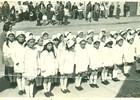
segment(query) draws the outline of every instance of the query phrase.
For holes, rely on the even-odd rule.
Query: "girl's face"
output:
[[[56,45],[56,47],[59,43],[59,41],[55,40],[53,40],[54,45]]]
[[[94,42],[94,46],[97,50],[98,48],[99,50],[100,42],[96,42],[95,44]]]
[[[33,48],[35,44],[35,40],[34,39],[30,39],[27,43],[27,44],[29,48]]]
[[[134,38],[131,38],[129,41],[130,44],[133,44],[134,40]]]
[[[93,41],[92,38],[93,37],[89,38],[88,37],[87,42],[88,44],[92,44]]]
[[[40,47],[41,46],[43,45],[43,38],[40,38],[37,43]]]
[[[25,39],[25,38],[22,34],[17,37],[17,41],[20,43],[24,43]]]
[[[106,41],[106,36],[102,36],[101,41],[104,42]]]
[[[118,41],[118,45],[121,47],[123,44],[123,40],[122,39]]]
[[[48,43],[46,49],[50,51],[51,51],[53,47],[52,43]]]
[[[15,39],[15,36],[13,34],[9,34],[8,38],[12,43]]]
[[[125,34],[121,36],[125,39],[127,38],[127,34],[125,32]]]
[[[44,34],[43,37],[44,40],[47,40],[48,39],[48,35],[46,34]]]
[[[78,37],[83,38],[83,32],[81,32]]]
[[[112,38],[117,39],[118,35],[117,33],[112,36],[114,37]]]
[[[86,41],[82,41],[80,42],[80,46],[83,50],[84,49],[86,45]]]
[[[111,48],[112,45],[108,43],[107,42],[107,47],[110,48]]]

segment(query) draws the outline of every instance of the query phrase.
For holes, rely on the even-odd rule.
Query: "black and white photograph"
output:
[[[86,100],[101,99],[106,100],[103,98],[110,99],[120,99],[132,98],[136,99],[140,98],[140,0],[131,1],[133,0],[61,0],[63,1],[55,0],[0,0],[0,96],[1,100],[12,98],[23,99],[34,99],[41,100],[39,99],[58,100]]]

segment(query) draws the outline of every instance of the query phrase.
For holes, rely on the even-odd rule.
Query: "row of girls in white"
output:
[[[35,81],[33,80],[35,79],[38,86],[42,85],[41,80],[43,76],[43,81],[44,95],[47,97],[53,96],[51,89],[52,79],[56,76],[59,71],[61,75],[60,77],[61,91],[64,93],[68,93],[71,91],[67,87],[68,78],[75,78],[75,88],[80,91],[84,89],[81,87],[82,78],[87,77],[89,78],[89,85],[93,88],[99,88],[96,81],[99,73],[101,73],[101,81],[104,85],[108,85],[109,81],[107,80],[107,76],[110,71],[113,79],[112,80],[116,82],[119,81],[118,75],[118,68],[122,68],[123,74],[127,77],[129,77],[129,69],[132,65],[135,60],[138,66],[140,62],[140,47],[137,45],[140,41],[139,37],[140,35],[140,29],[136,29],[135,31],[131,29],[121,31],[111,31],[109,37],[106,36],[106,31],[102,29],[99,35],[95,35],[93,30],[89,30],[86,35],[83,31],[78,31],[76,36],[69,32],[65,32],[64,35],[59,33],[55,35],[53,35],[51,41],[48,37],[50,35],[46,32],[42,32],[42,36],[35,36],[31,32],[17,31],[16,34],[13,32],[7,32],[7,40],[3,46],[3,51],[4,55],[5,65],[9,67],[8,73],[10,82],[14,82],[15,78],[12,77],[16,74],[16,78],[19,90],[19,95],[23,95],[25,89],[27,97],[33,97],[33,89]]]

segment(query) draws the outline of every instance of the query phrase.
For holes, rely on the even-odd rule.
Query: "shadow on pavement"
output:
[[[129,74],[130,72],[130,77],[125,79],[125,80],[122,86],[118,92],[116,96],[118,98],[123,98],[128,97],[126,98],[130,97],[134,97],[135,98],[140,97],[140,73],[137,73],[135,70],[135,63],[131,68]]]
[[[4,92],[3,91],[10,88],[10,84],[8,80],[4,77],[1,77],[0,80],[0,92]]]

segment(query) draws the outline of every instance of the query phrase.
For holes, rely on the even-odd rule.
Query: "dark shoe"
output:
[[[105,80],[105,81],[107,85],[111,83],[107,80]]]
[[[90,87],[94,88],[94,84],[90,84],[89,83]]]
[[[117,78],[112,78],[112,80],[116,82],[119,81],[121,81]]]
[[[49,92],[50,97],[51,96],[53,96],[55,95],[51,92]]]
[[[80,86],[76,87],[75,85],[75,88],[79,91],[83,90],[84,89]]]
[[[43,94],[47,97],[51,97],[50,96],[49,92],[47,92]]]
[[[108,84],[104,81],[100,82],[105,85],[106,85]]]
[[[21,89],[18,93],[19,95],[23,95],[23,91]]]
[[[62,90],[61,88],[61,90],[65,95],[67,93],[66,90]]]
[[[100,87],[96,84],[94,84],[94,87],[98,88]]]
[[[123,75],[127,76],[125,77],[130,77],[130,75],[128,73]]]
[[[64,90],[68,93],[70,93],[70,90],[68,89]]]

